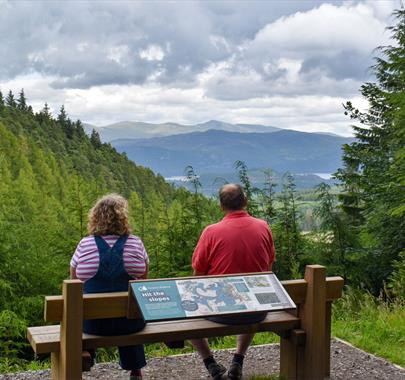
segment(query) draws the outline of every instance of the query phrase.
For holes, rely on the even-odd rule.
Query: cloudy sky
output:
[[[393,22],[391,12],[400,6],[400,0],[346,1],[150,1],[146,2],[114,1],[16,1],[0,0],[0,88],[4,94],[10,89],[17,92],[23,87],[30,103],[37,111],[47,101],[55,114],[63,103],[71,118],[100,125],[126,120],[152,122],[174,122],[191,124],[216,119],[228,122],[255,123],[305,131],[323,131],[347,135],[351,134],[350,121],[343,115],[342,103],[349,99],[362,108],[367,106],[358,93],[363,81],[373,80],[370,70],[377,46],[389,43],[389,33],[385,28]]]

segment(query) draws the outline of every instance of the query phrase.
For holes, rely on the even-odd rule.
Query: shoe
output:
[[[136,370],[132,372],[131,371],[130,378],[128,379],[133,380],[141,380],[143,379],[141,370]]]
[[[241,380],[242,378],[242,367],[239,363],[235,362],[232,362],[228,371],[228,378],[234,380]]]
[[[130,380],[141,380],[144,378],[141,376],[135,375],[131,375],[130,378]]]
[[[226,372],[226,368],[222,365],[216,362],[215,362],[208,365],[207,369],[209,373],[214,380],[219,380],[221,379],[223,374]]]

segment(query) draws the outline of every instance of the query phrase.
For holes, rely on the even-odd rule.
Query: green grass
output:
[[[18,372],[25,371],[34,371],[46,369],[50,368],[50,364],[48,360],[40,361],[34,360],[36,361],[30,361],[18,359],[10,359],[6,357],[0,359],[0,373]]]
[[[385,358],[390,361],[401,366],[405,366],[405,303],[398,301],[389,303],[374,297],[367,293],[356,291],[350,291],[340,300],[334,304],[333,315],[332,334],[351,343],[355,346],[375,355]]]

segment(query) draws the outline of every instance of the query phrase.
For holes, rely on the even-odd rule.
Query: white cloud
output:
[[[123,66],[126,59],[127,60],[128,60],[128,56],[130,51],[128,46],[126,45],[117,45],[119,46],[114,46],[107,49],[107,58]]]
[[[385,43],[385,24],[374,16],[372,9],[364,4],[336,6],[329,4],[325,4],[306,12],[299,12],[287,17],[283,17],[272,23],[267,25],[257,33],[249,48],[249,55],[274,56],[282,54],[294,57],[304,55],[316,54],[333,55],[342,50],[352,50],[369,54],[375,46],[376,41]]]
[[[150,45],[145,49],[141,50],[139,54],[142,59],[149,61],[162,61],[165,56],[165,53],[162,48],[158,45]]]
[[[0,0],[0,88],[5,93],[10,87],[16,94],[23,87],[31,104],[39,111],[47,101],[55,113],[63,103],[71,117],[100,125],[123,120],[193,123],[214,119],[238,123],[257,123],[307,131],[327,131],[350,135],[350,122],[343,114],[342,103],[348,99],[364,108],[358,89],[365,80],[372,79],[368,70],[376,46],[387,43],[389,35],[385,28],[397,1],[336,2],[321,4],[317,1],[245,2],[162,2],[158,13],[154,2],[72,2],[68,3],[28,2],[5,2]]]
[[[297,96],[317,94],[352,97],[356,94],[362,82],[370,79],[370,72],[367,68],[371,66],[375,47],[389,43],[389,37],[383,17],[388,7],[378,12],[367,4],[350,2],[342,5],[323,4],[305,12],[300,12],[280,18],[260,29],[251,40],[246,40],[234,54],[222,63],[216,63],[205,69],[205,74],[199,76],[201,86],[206,89],[207,95],[219,99],[234,100],[276,95]]]

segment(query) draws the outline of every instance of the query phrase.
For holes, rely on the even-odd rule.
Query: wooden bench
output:
[[[139,313],[139,310],[128,310],[133,307],[127,292],[90,294],[83,295],[83,283],[78,280],[65,280],[63,284],[63,294],[59,296],[49,296],[45,298],[45,308],[44,317],[45,321],[60,322],[60,325],[29,327],[27,336],[36,354],[51,353],[52,379],[71,380],[78,380],[82,378],[82,351],[102,347],[163,342],[175,342],[194,338],[215,337],[245,333],[271,331],[280,335],[280,374],[282,379],[305,379],[312,380],[323,379],[329,376],[330,364],[331,302],[341,297],[343,282],[341,277],[325,277],[325,268],[318,265],[306,266],[305,278],[300,280],[282,281],[283,285],[297,306],[297,313],[291,313],[283,311],[269,313],[263,322],[247,325],[225,325],[209,321],[201,318],[195,319],[148,323],[142,331],[124,336],[99,336],[82,333],[82,319],[93,319],[122,317]]]

